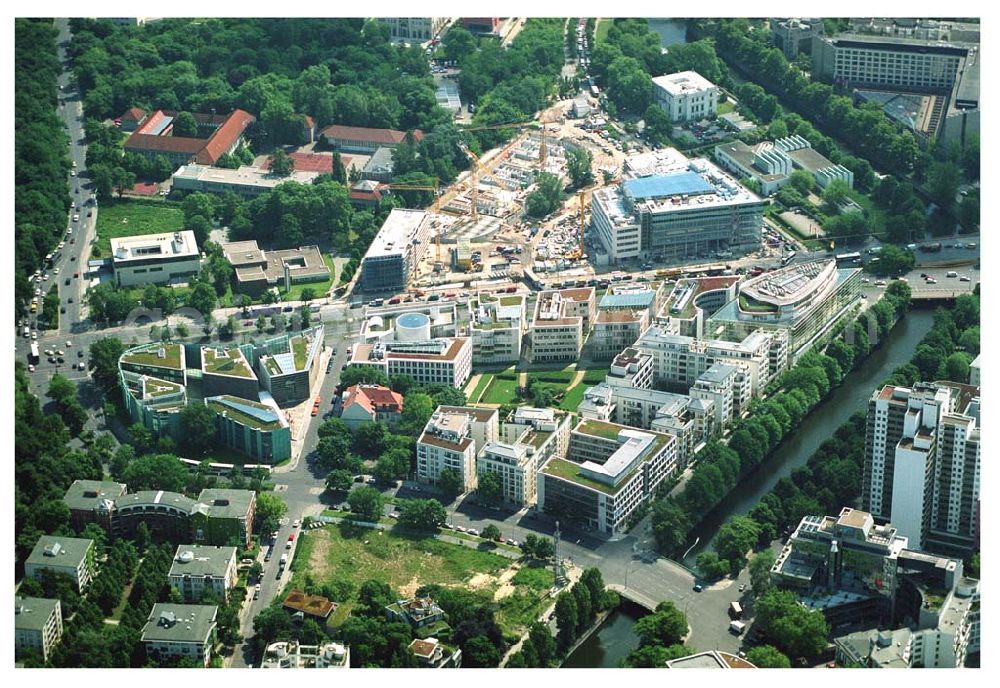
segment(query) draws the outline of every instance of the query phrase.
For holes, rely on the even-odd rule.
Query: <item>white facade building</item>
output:
[[[671,122],[678,123],[703,119],[717,112],[719,88],[693,70],[653,78],[653,100],[670,118]]]
[[[168,575],[169,584],[183,596],[186,601],[197,602],[206,590],[212,591],[220,600],[224,600],[229,590],[235,586],[237,578],[236,547],[215,546],[182,544],[178,547]]]
[[[470,319],[470,337],[472,341],[472,362],[478,365],[490,365],[516,363],[520,360],[522,348],[522,338],[526,329],[525,304],[523,295],[493,295],[482,292],[468,303]]]
[[[131,287],[152,284],[173,284],[186,283],[190,278],[199,274],[202,263],[201,255],[193,231],[185,230],[180,232],[110,238],[113,268],[116,282],[119,287]]]
[[[472,360],[472,346],[470,338],[460,337],[456,338],[440,338],[427,341],[398,341],[355,345],[348,364],[352,366],[371,366],[383,370],[388,377],[402,374],[411,375],[419,385],[442,384],[461,389],[470,376]]]

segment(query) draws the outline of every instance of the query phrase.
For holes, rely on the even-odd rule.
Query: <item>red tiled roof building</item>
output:
[[[243,110],[238,109],[225,116],[211,114],[193,113],[199,131],[208,134],[203,138],[173,136],[173,125],[177,112],[158,110],[146,117],[125,142],[123,150],[152,159],[162,155],[177,166],[192,162],[213,166],[224,154],[231,153],[241,144],[245,130],[255,120],[254,116]],[[134,108],[125,115],[134,116]],[[121,122],[124,129],[126,123],[124,115]]]
[[[321,136],[336,150],[366,154],[374,153],[379,147],[386,147],[393,148],[404,142],[407,133],[397,130],[347,126],[341,125],[331,125],[321,130]],[[414,141],[419,143],[423,136],[422,130],[413,130]]]
[[[342,406],[341,419],[353,430],[363,424],[370,422],[382,422],[394,428],[401,416],[403,405],[403,399],[402,395],[385,386],[359,384],[350,387],[346,390]]]

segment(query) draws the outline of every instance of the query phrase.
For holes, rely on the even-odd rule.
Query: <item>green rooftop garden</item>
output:
[[[545,466],[542,472],[549,475],[574,482],[584,487],[594,489],[609,495],[614,495],[617,491],[615,487],[592,479],[584,475],[581,470],[580,465],[566,459],[557,457],[550,460]]]
[[[252,428],[267,431],[271,431],[281,428],[281,423],[277,420],[269,422],[264,422],[257,418],[234,408],[216,401],[210,401],[207,405],[217,412],[235,421]],[[262,405],[254,404],[245,400],[240,400],[240,402],[266,411],[273,412],[273,409]]]
[[[221,355],[217,356],[215,349],[207,348],[202,350],[203,368],[207,373],[248,378],[254,377],[253,372],[239,350],[234,348],[225,350]]]
[[[616,425],[594,420],[587,420],[577,427],[578,431],[587,434],[611,440],[617,440],[621,427]]]
[[[293,354],[295,367],[297,371],[304,370],[307,356],[307,339],[303,336],[298,336],[293,338],[289,341],[290,349]]]
[[[521,302],[521,297],[508,295],[499,298],[500,305],[505,306],[518,306]]]
[[[130,364],[137,365],[151,366],[181,370],[181,344],[165,344],[159,347],[153,347],[140,351],[128,353],[122,356],[122,361]],[[165,354],[163,358],[159,357],[158,352],[162,348]]]
[[[148,379],[145,382],[145,392],[148,397],[153,398],[174,394],[182,391],[182,386],[168,381]]]
[[[741,310],[749,312],[772,312],[776,311],[775,307],[771,305],[762,303],[742,293],[739,296],[739,306]]]

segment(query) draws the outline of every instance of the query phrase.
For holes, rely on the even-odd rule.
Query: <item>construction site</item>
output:
[[[527,270],[535,280],[565,270],[594,274],[586,262],[588,251],[583,240],[588,217],[590,190],[575,195],[547,218],[528,219],[524,215],[525,198],[534,190],[537,176],[542,170],[556,175],[564,185],[568,184],[567,151],[574,147],[587,148],[593,156],[595,178],[602,180],[601,170],[617,170],[621,163],[599,139],[566,119],[573,101],[564,101],[544,112],[539,121],[468,128],[469,132],[491,129],[521,129],[510,142],[479,157],[463,143],[463,150],[471,161],[470,169],[459,176],[455,183],[441,193],[435,188],[436,203],[427,209],[431,227],[425,238],[426,244],[417,248],[410,284],[413,289],[463,285],[470,286],[521,280]]]

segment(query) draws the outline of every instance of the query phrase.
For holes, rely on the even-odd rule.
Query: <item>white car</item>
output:
[[[68,348],[72,346],[72,342],[71,340],[67,340],[65,345]]]
[[[78,214],[74,214],[73,217],[73,222],[78,222],[79,220],[79,216]]]
[[[300,525],[300,520],[297,519],[293,521],[293,528],[298,528]]]
[[[29,372],[35,372],[35,366],[31,364],[29,364],[28,367]]]

